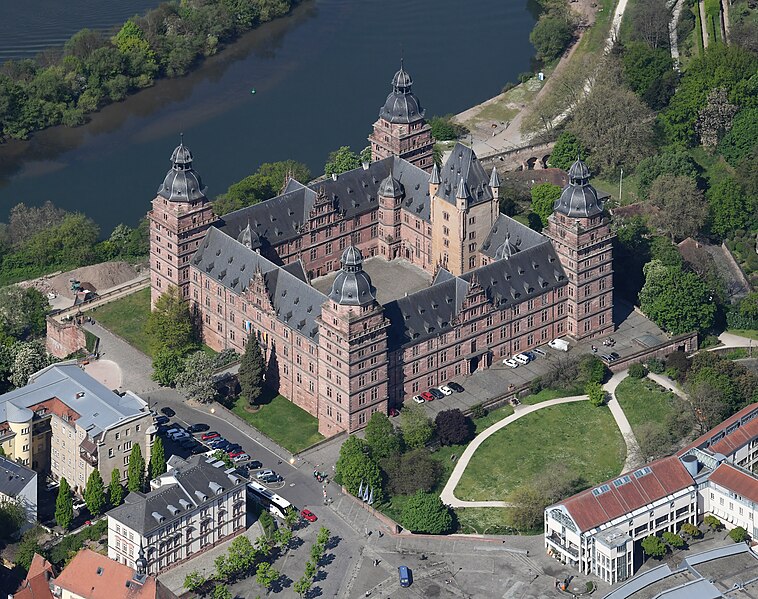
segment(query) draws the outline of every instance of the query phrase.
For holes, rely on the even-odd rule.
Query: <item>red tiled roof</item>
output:
[[[727,455],[731,454],[750,440],[758,435],[758,417],[751,420],[734,430],[728,435],[724,436],[708,448],[710,451]],[[716,435],[723,432],[732,425],[740,421],[752,412],[758,409],[758,402],[750,405],[744,408],[721,423],[694,441],[678,453],[679,456],[685,454],[689,449],[696,448],[704,449],[706,444]]]
[[[721,463],[709,477],[709,480],[733,492],[754,502],[758,503],[758,479],[742,471],[727,463]]]
[[[582,532],[589,530],[671,494],[693,485],[694,481],[676,455],[647,464],[651,472],[638,478],[631,472],[623,474],[619,478],[628,475],[631,481],[616,487],[611,480],[603,484],[608,485],[609,490],[597,496],[593,495],[592,490],[602,487],[602,484],[577,494],[562,502]]]
[[[52,599],[53,596],[49,586],[49,579],[55,574],[52,566],[48,561],[38,554],[35,554],[26,577],[13,597],[16,599]]]

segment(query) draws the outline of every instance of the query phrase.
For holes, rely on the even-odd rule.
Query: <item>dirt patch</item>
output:
[[[20,283],[22,287],[34,287],[46,294],[51,293],[71,299],[75,298],[71,288],[70,279],[75,279],[83,283],[88,283],[101,293],[106,290],[124,283],[138,277],[139,269],[128,263],[120,261],[114,262],[107,262],[79,268],[68,272],[55,275],[50,275],[33,280]]]

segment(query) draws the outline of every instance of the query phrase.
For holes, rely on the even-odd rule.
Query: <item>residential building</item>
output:
[[[13,595],[9,595],[9,599],[53,599],[52,591],[50,585],[51,581],[55,574],[53,566],[46,559],[40,555],[35,553],[32,560],[30,567],[25,578],[19,587]]]
[[[21,532],[35,525],[37,521],[37,473],[26,467],[5,457],[0,457],[0,503],[9,502],[17,502],[26,512],[26,524],[21,528]]]
[[[758,438],[756,427],[758,407],[757,403],[743,409],[675,455],[658,460],[561,501],[545,509],[545,544],[548,554],[586,574],[593,574],[612,584],[628,579],[638,570],[645,558],[640,544],[645,537],[666,532],[677,533],[684,523],[696,524],[709,514],[716,516],[729,528],[741,525],[751,535],[758,536],[758,478],[750,469],[754,462],[744,448],[753,448]]]
[[[108,481],[114,468],[119,468],[122,480],[126,481],[126,472],[133,444],[140,444],[143,456],[148,456],[155,429],[146,402],[130,391],[121,395],[109,389],[91,377],[74,363],[59,363],[48,367],[32,375],[27,385],[0,396],[0,444],[7,456],[45,476],[49,475],[58,480],[65,477],[74,491],[81,493],[91,472],[95,469],[99,470],[103,480]]]
[[[114,560],[133,568],[142,552],[146,560],[146,573],[156,574],[174,566],[240,533],[245,530],[246,504],[245,480],[219,461],[203,456],[193,456],[185,460],[173,455],[169,460],[167,472],[150,482],[151,490],[147,493],[133,492],[127,495],[124,504],[108,512],[108,556]]]

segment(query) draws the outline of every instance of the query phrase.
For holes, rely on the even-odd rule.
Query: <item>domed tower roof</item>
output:
[[[376,302],[376,291],[368,274],[364,272],[362,266],[363,258],[359,249],[351,245],[346,248],[342,255],[341,260],[342,267],[334,281],[328,298],[340,305],[366,306]]]
[[[571,167],[569,171],[569,183],[563,190],[560,197],[556,201],[554,205],[554,211],[573,218],[583,217],[583,218],[596,216],[602,213],[603,208],[602,203],[598,198],[596,189],[589,183],[590,173],[589,169],[579,158]]]
[[[23,406],[19,407],[9,401],[6,404],[6,418],[9,423],[19,424],[29,422],[33,417],[33,412],[29,409]]]
[[[390,173],[381,183],[378,192],[379,196],[390,198],[398,198],[404,196],[404,189],[402,184],[394,176],[390,169]]]
[[[179,202],[192,202],[206,199],[205,190],[200,175],[194,170],[192,165],[193,157],[192,153],[183,143],[183,136],[179,145],[174,150],[171,156],[172,166],[158,190],[158,195],[170,201]]]
[[[424,116],[424,111],[418,99],[412,92],[412,78],[404,69],[402,59],[400,70],[396,72],[392,80],[393,91],[388,95],[384,105],[380,110],[379,117],[392,123],[402,123],[406,124],[422,120]]]

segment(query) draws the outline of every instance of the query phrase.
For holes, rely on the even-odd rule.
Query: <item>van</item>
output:
[[[569,350],[569,343],[562,339],[554,339],[547,344],[554,349],[566,352]]]
[[[406,566],[399,566],[398,569],[399,579],[399,583],[401,587],[407,587],[411,586],[412,581],[411,577],[411,573],[410,569]]]

